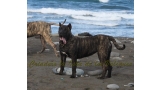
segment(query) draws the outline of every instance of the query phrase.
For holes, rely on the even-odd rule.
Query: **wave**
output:
[[[82,16],[76,15],[78,16],[72,15],[71,17],[75,19],[85,20],[94,21],[120,21],[121,19],[121,17],[111,16],[107,18],[107,15],[105,19],[105,17],[90,17]]]
[[[32,18],[34,16],[31,15],[27,15],[27,18]]]
[[[111,23],[111,22],[109,22],[107,23],[107,22],[85,22],[84,24],[97,25],[97,26],[107,26],[107,27],[114,27],[114,26],[118,26],[119,25],[119,23],[113,22]],[[83,23],[82,24],[83,24]]]
[[[97,11],[81,10],[68,9],[60,8],[43,8],[39,9],[27,9],[27,12],[43,13],[45,14],[49,13],[47,14],[51,14],[66,15],[73,17],[71,18],[86,20],[98,21],[113,20],[121,20],[121,18],[128,19],[134,19],[134,14],[130,13],[127,12],[129,11],[101,11],[103,10]]]
[[[99,0],[100,2],[107,3],[110,1],[108,0]]]
[[[101,9],[111,9],[124,10],[130,10],[130,8],[122,6],[114,6],[104,5],[99,8]]]

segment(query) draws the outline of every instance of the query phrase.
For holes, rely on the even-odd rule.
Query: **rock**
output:
[[[134,41],[132,41],[130,42],[134,44]]]
[[[81,75],[81,77],[84,77],[84,75]]]
[[[118,57],[113,57],[110,59],[115,60],[122,60],[122,58]]]
[[[134,83],[128,83],[127,85],[123,85],[129,87],[134,87]]]
[[[111,52],[111,57],[119,57],[121,55],[119,53],[115,52]]]
[[[121,41],[124,43],[128,43],[128,41],[124,40]]]
[[[99,69],[98,70],[90,71],[86,72],[88,73],[88,75],[94,76],[102,74],[103,70]]]
[[[60,79],[63,80],[63,78]]]
[[[76,36],[78,36],[78,34],[73,35]]]
[[[59,42],[52,42],[56,45],[59,45]]]
[[[66,61],[68,62],[72,61],[70,57],[69,59],[67,56]]]
[[[63,73],[67,75],[72,75],[72,68],[66,67],[65,66]],[[84,73],[85,72],[81,69],[78,69],[77,67],[76,71],[76,75],[83,75]],[[58,68],[53,68],[52,71],[56,74],[60,72],[60,67]]]
[[[117,43],[122,43],[117,39],[115,39]]]
[[[58,68],[53,68],[52,71],[56,74],[60,72],[60,67]],[[66,74],[66,70],[68,70],[68,67],[65,67],[63,73]]]
[[[134,83],[128,83],[129,88],[130,87],[134,87]]]
[[[80,76],[84,74],[84,71],[82,69],[78,69],[77,67],[76,71],[76,75]],[[66,70],[66,75],[72,75],[72,68],[68,68],[68,70]]]
[[[92,36],[90,33],[86,32],[82,33],[79,33],[78,36]]]
[[[86,74],[85,77],[86,77],[90,76]]]
[[[115,90],[119,89],[119,86],[116,84],[111,84],[107,85],[107,88],[110,89]]]
[[[72,61],[70,57],[69,59],[67,56],[66,61],[71,62]],[[79,58],[78,60],[77,58],[77,62],[80,62]]]
[[[50,51],[50,49],[45,49],[45,51]]]
[[[94,60],[97,62],[100,62],[100,60],[98,59]]]
[[[55,33],[50,35],[54,36],[59,36],[59,34],[57,33]]]

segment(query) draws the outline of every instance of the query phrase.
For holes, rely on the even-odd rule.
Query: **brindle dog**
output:
[[[42,47],[41,51],[40,51],[36,53],[40,53],[44,52],[44,51],[46,47],[46,42],[50,44],[54,50],[56,56],[59,56],[57,51],[56,48],[55,44],[52,42],[51,35],[51,25],[55,25],[60,26],[58,24],[54,23],[49,23],[42,21],[35,21],[33,22],[27,22],[27,38],[30,37],[39,35],[40,37],[41,42],[42,46]],[[65,21],[62,23],[64,24],[66,20],[65,18]]]
[[[61,68],[59,74],[62,75],[63,73],[66,60],[66,58],[67,56],[71,58],[72,60],[72,74],[70,78],[75,78],[76,76],[77,59],[85,57],[92,55],[97,52],[99,60],[100,60],[102,67],[103,71],[101,77],[97,77],[100,79],[104,79],[107,71],[108,69],[108,72],[107,77],[110,78],[111,76],[112,67],[110,63],[110,55],[112,48],[111,40],[115,46],[118,50],[124,50],[125,48],[125,47],[124,43],[122,47],[118,45],[114,38],[112,36],[104,35],[97,35],[84,38],[75,37],[71,32],[71,28],[72,28],[71,24],[65,25],[61,25],[63,24],[59,23],[59,32],[58,30],[60,40],[59,43],[59,47],[61,58],[61,62],[60,66]]]

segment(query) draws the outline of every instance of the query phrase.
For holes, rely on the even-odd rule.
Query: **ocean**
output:
[[[88,32],[93,35],[101,34],[110,35],[116,37],[129,37],[134,38],[134,0],[27,0],[27,22],[33,21],[37,21],[56,22],[56,23],[63,22],[66,18],[66,22],[65,25],[68,25],[70,22],[72,25],[72,33],[75,35],[79,33]],[[58,33],[58,27],[53,25],[51,26],[52,32],[53,33]]]

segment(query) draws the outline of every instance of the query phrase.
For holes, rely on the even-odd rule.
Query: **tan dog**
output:
[[[33,22],[27,22],[27,38],[30,37],[36,36],[39,35],[40,36],[41,44],[42,42],[42,47],[41,51],[40,51],[36,53],[40,53],[44,52],[44,51],[46,47],[46,42],[51,45],[51,46],[54,50],[56,56],[60,56],[59,55],[57,51],[56,46],[53,42],[51,38],[51,25],[54,25],[59,26],[59,24],[53,23],[49,23],[42,21],[35,21]],[[64,24],[66,20],[65,18],[65,21],[62,23]]]

